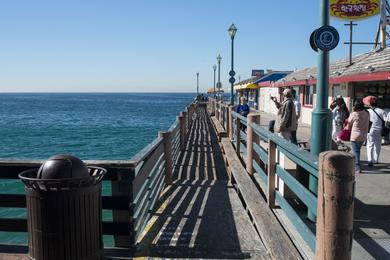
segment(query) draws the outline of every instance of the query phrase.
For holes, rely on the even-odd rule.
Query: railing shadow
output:
[[[390,205],[374,205],[366,204],[355,197],[354,212],[354,240],[372,257],[376,259],[390,259],[390,249],[388,245],[388,234],[390,234]],[[383,239],[383,243],[379,242]]]
[[[205,109],[200,108],[197,112],[197,118],[194,122],[188,134],[188,142],[185,151],[180,154],[176,163],[173,174],[174,184],[165,190],[162,194],[149,224],[146,228],[144,236],[138,241],[136,256],[187,258],[243,259],[252,257],[249,252],[243,252],[236,224],[239,220],[234,217],[230,193],[235,191],[228,181],[228,177],[217,138]]]

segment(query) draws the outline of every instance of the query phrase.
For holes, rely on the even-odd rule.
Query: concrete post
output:
[[[173,164],[172,157],[172,153],[171,149],[172,149],[171,145],[172,141],[172,133],[170,132],[161,132],[160,134],[163,139],[164,148],[165,168],[165,183],[171,186],[172,182]]]
[[[354,157],[352,154],[338,151],[327,151],[319,155],[318,203],[317,210],[316,243],[316,260],[322,260],[351,259],[353,223],[354,193],[355,178],[354,173]]]
[[[180,143],[181,151],[185,152],[186,146],[187,135],[186,118],[187,114],[186,112],[182,112],[180,115],[179,119],[180,129]]]
[[[229,115],[228,119],[230,128],[229,131],[227,131],[229,135],[230,140],[233,140],[233,133],[234,129],[233,128],[233,117],[232,113],[234,110],[234,106],[229,105],[228,110],[229,108]]]

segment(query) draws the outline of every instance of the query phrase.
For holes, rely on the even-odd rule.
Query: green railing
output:
[[[159,196],[163,188],[172,183],[172,173],[174,165],[181,152],[185,149],[186,139],[193,120],[192,116],[195,110],[195,104],[190,104],[180,115],[167,132],[160,133],[158,137],[129,160],[107,160],[85,161],[87,165],[104,167],[108,170],[103,179],[102,209],[112,215],[103,219],[103,235],[111,235],[114,239],[114,247],[134,247],[141,235],[150,218]],[[33,160],[0,160],[0,184],[11,180],[18,181],[18,174],[22,171],[39,167],[43,161]],[[4,189],[0,193],[0,208],[7,209],[25,209],[26,201],[23,189],[12,193]],[[0,231],[11,232],[27,232],[27,220],[24,212],[24,217],[9,215],[5,217],[0,217]]]
[[[215,114],[218,120],[228,133],[230,139],[235,147],[237,153],[245,165],[248,172],[258,174],[259,185],[266,195],[268,203],[271,208],[280,207],[302,237],[313,253],[315,250],[315,225],[309,221],[306,217],[308,210],[316,216],[317,208],[317,196],[310,191],[307,184],[296,176],[298,171],[304,180],[310,175],[318,180],[318,158],[307,151],[287,141],[276,134],[274,134],[259,125],[259,121],[260,115],[255,113],[249,114],[250,119],[234,112],[234,107],[230,107],[223,103],[210,101],[210,103],[215,105]],[[288,162],[294,166],[293,170],[283,168],[283,162]],[[287,189],[293,193],[292,198],[286,198],[282,191],[283,190],[285,194]],[[296,202],[303,203],[305,207],[300,206],[298,207]],[[245,126],[246,130],[243,130],[242,126]]]

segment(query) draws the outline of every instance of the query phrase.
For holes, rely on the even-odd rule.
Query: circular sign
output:
[[[339,41],[339,35],[337,31],[334,27],[330,26],[323,26],[321,27],[315,31],[314,36],[314,42],[317,48],[323,51],[329,51],[333,49],[338,45]]]
[[[235,78],[233,77],[232,76],[229,80],[229,81],[232,85],[235,81]]]
[[[235,76],[235,73],[232,69],[229,73],[230,76],[233,77]]]
[[[311,33],[310,38],[310,40],[309,40],[311,48],[316,52],[318,52],[318,49],[314,41],[314,37],[317,30],[315,30]]]
[[[222,83],[220,82],[219,81],[216,85],[217,88],[222,88]]]

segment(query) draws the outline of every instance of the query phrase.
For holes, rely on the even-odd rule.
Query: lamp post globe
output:
[[[218,99],[221,99],[221,92],[220,94],[221,89],[220,74],[220,66],[222,58],[220,54],[217,56],[218,68],[218,80],[217,87],[218,95]]]
[[[234,24],[233,24],[229,27],[228,32],[231,38],[231,70],[229,73],[230,76],[229,81],[231,83],[230,100],[230,105],[234,105],[234,95],[233,91],[235,79],[234,76],[235,76],[234,67],[234,40],[237,30],[237,29]]]
[[[233,40],[237,31],[237,29],[233,23],[229,28],[228,31],[231,38]]]

